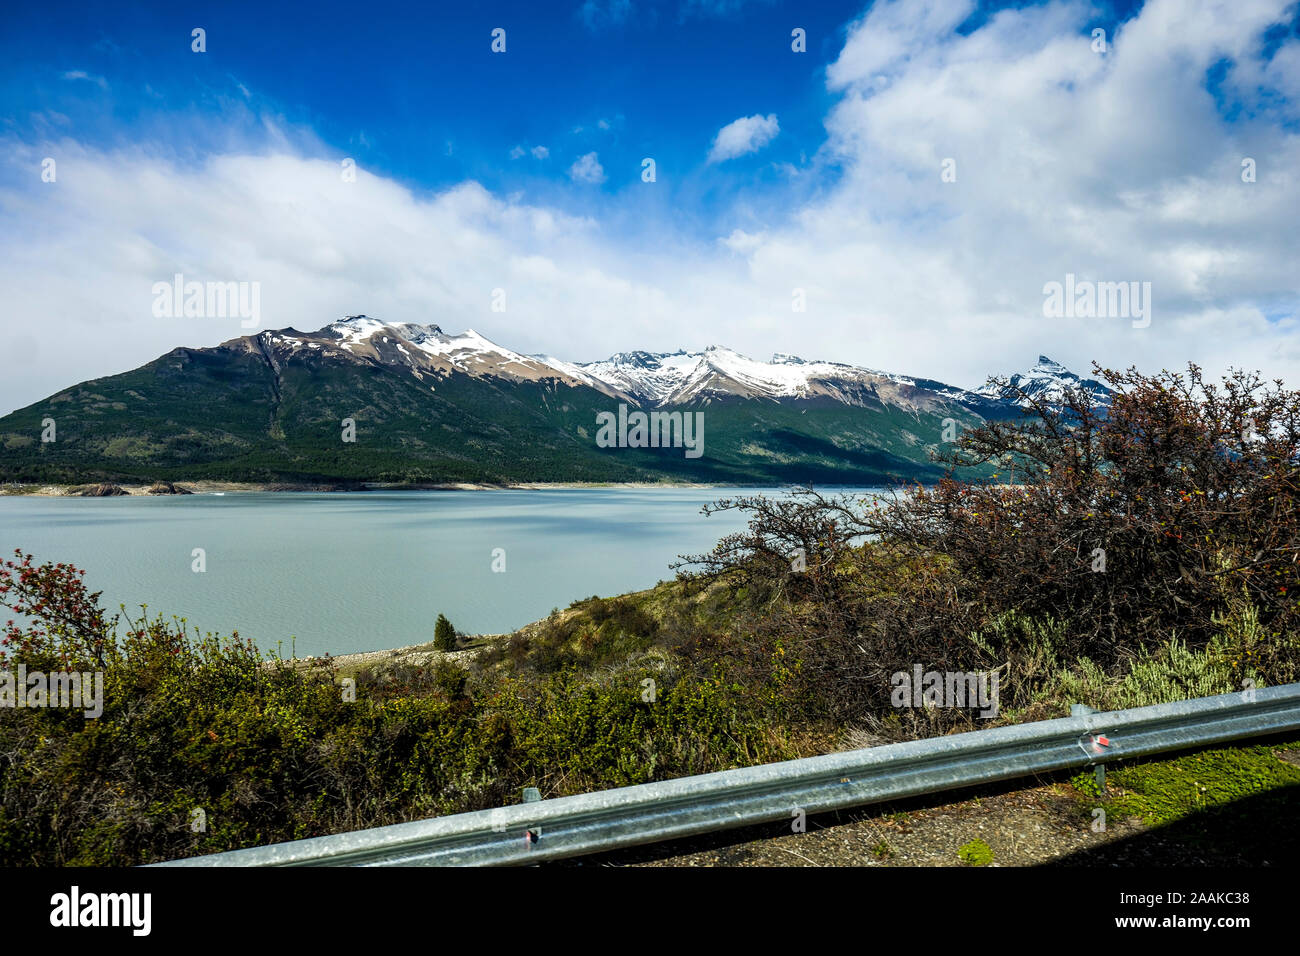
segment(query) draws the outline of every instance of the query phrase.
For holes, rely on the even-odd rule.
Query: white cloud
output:
[[[606,178],[604,170],[598,160],[597,152],[589,152],[574,162],[569,169],[569,176],[576,182],[595,184],[603,183]]]
[[[93,83],[106,90],[108,86],[106,79],[102,76],[91,74],[85,71],[79,70],[72,70],[64,73],[63,78],[70,81],[83,80]]]
[[[975,11],[975,0],[884,0],[873,5],[868,13],[853,26],[838,60],[828,68],[828,84],[835,90],[852,84],[871,84],[881,73],[914,56],[922,56],[953,36],[952,31]]]
[[[766,233],[751,234],[737,227],[729,236],[719,239],[719,243],[736,253],[748,255],[761,247],[766,237]]]
[[[1295,316],[1297,301],[1293,263],[1300,247],[1287,210],[1300,209],[1300,182],[1282,171],[1300,164],[1300,138],[1273,124],[1244,117],[1233,127],[1221,118],[1205,85],[1205,71],[1220,58],[1238,56],[1249,66],[1264,28],[1284,15],[1283,3],[1250,2],[1235,6],[1150,0],[1137,18],[1121,26],[1105,56],[1090,49],[1091,8],[1073,1],[999,13],[965,37],[951,31],[972,7],[965,3],[878,3],[853,29],[827,80],[843,97],[826,122],[830,136],[824,155],[845,164],[842,183],[751,256],[755,272],[785,269],[822,284],[841,311],[855,308],[873,326],[885,322],[908,331],[875,343],[883,367],[909,366],[960,378],[975,361],[992,370],[1003,356],[1044,352],[1081,368],[1094,358],[1113,365],[1178,366],[1193,358],[1211,368],[1231,364],[1285,369],[1299,386],[1300,350],[1292,324],[1270,324],[1263,316],[1268,307]],[[1071,273],[1100,280],[1152,282],[1152,328],[1138,331],[1122,321],[1043,319],[1042,285]],[[1242,183],[1239,163],[1244,155],[1266,156],[1258,183]],[[941,182],[943,160],[956,161],[957,182]],[[915,353],[928,337],[933,356]]]
[[[779,132],[779,125],[775,113],[764,116],[756,114],[748,117],[742,117],[721,128],[714,139],[708,158],[708,163],[717,163],[759,150],[771,142]]]
[[[537,146],[527,149],[520,145],[516,145],[510,150],[509,155],[511,159],[518,159],[527,154],[531,154],[535,159],[545,159],[549,157],[549,151],[547,147],[543,146]]]

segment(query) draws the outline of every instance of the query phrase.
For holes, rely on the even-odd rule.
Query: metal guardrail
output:
[[[708,832],[792,818],[800,810],[808,815],[1048,772],[1300,729],[1300,683],[1119,711],[1086,714],[720,772],[173,861],[161,866],[423,865],[521,865],[685,837]]]

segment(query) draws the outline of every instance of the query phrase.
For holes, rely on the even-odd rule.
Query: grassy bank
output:
[[[10,760],[3,771],[0,856],[8,864],[135,864],[513,803],[525,785],[555,796],[821,753],[847,746],[991,725],[973,715],[940,710],[865,712],[852,724],[830,716],[797,651],[778,643],[759,650],[742,626],[744,597],[721,583],[700,590],[670,581],[648,591],[612,599],[591,598],[517,632],[443,655],[427,647],[351,669],[330,660],[269,663],[247,642],[185,635],[181,623],[157,618],[125,625],[123,638],[105,645],[106,708],[97,721],[60,709],[6,711],[0,729]],[[1015,667],[1032,678],[1012,683],[996,723],[1063,715],[1080,698],[1101,706],[1129,706],[1234,689],[1238,672],[1230,652],[1231,626],[1223,642],[1192,652],[1175,640],[1139,656],[1127,670],[1104,675],[1088,662],[1063,660],[1051,651],[1060,626],[1012,619],[999,626],[1032,636]],[[96,667],[64,635],[11,650],[31,668]],[[987,635],[971,634],[971,649],[990,642]],[[58,586],[76,593],[72,577],[63,574]],[[1235,780],[1234,766],[1212,771]]]

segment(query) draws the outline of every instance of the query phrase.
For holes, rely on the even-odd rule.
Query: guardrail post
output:
[[[522,800],[523,803],[541,802],[541,796],[539,788],[535,787],[526,787],[523,789]],[[541,835],[540,827],[530,826],[525,831],[525,840],[530,850],[537,843]]]
[[[1100,762],[1094,766],[1094,778],[1100,796],[1105,796],[1106,791],[1105,774],[1105,764]],[[1071,704],[1070,713],[1071,717],[1084,716],[1099,712],[1095,709],[1083,704]],[[1108,743],[1103,736],[1102,741]]]

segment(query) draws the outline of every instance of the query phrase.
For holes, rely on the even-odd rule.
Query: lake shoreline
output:
[[[552,482],[487,483],[465,482],[393,484],[369,482],[359,484],[270,482],[262,483],[201,480],[193,481],[178,480],[172,483],[178,488],[194,494],[259,493],[347,493],[397,491],[482,491],[505,490],[588,490],[604,488],[619,489],[693,489],[779,487],[750,484],[727,484],[684,482]],[[74,490],[96,482],[81,484],[16,484],[0,485],[0,495],[15,497],[82,497]],[[112,483],[127,493],[118,497],[169,497],[173,495],[149,492],[154,482],[144,483]]]
[[[440,651],[430,642],[394,648],[338,654],[283,658],[284,665],[298,669],[308,669],[329,663],[338,669],[340,676],[354,676],[360,671],[380,665],[392,666],[409,664],[426,666],[440,660],[448,660],[463,664],[467,663],[494,642],[508,639],[515,632],[501,634],[472,636],[468,646],[452,651]],[[267,666],[275,665],[276,659],[266,661]],[[535,627],[538,621],[523,627]]]

